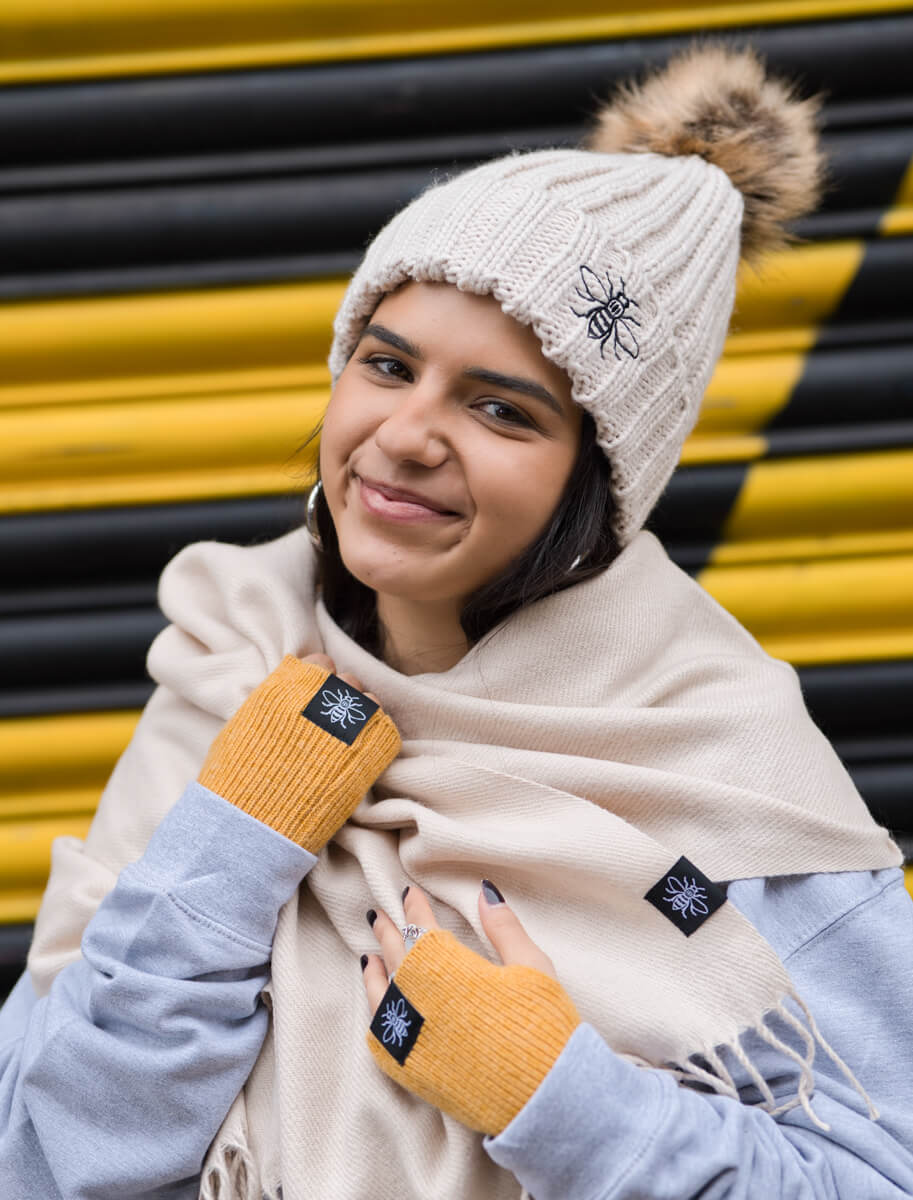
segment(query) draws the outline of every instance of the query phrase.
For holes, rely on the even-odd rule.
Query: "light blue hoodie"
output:
[[[61,971],[48,996],[38,1000],[25,973],[0,1013],[0,1200],[189,1200],[197,1195],[201,1165],[209,1144],[257,1058],[268,1023],[262,1000],[277,915],[317,859],[194,782],[158,828],[141,860],[127,867],[85,931],[82,959]],[[821,1052],[816,1060],[815,1110],[832,1128],[823,1133],[799,1107],[775,1119],[754,1105],[759,1095],[733,1058],[726,1059],[747,1103],[681,1087],[664,1071],[636,1067],[618,1057],[589,1024],[580,1026],[532,1099],[500,1135],[483,1140],[487,1151],[539,1200],[819,1200],[884,1200],[913,1196],[913,908],[898,868],[879,871],[737,881],[729,885],[729,898],[778,951],[826,1037],[853,1069],[882,1114],[871,1122],[859,1096]],[[750,1052],[776,1094],[795,1090],[791,1060],[756,1038]],[[354,961],[352,986],[362,987]]]

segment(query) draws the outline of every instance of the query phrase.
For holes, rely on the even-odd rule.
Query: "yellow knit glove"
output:
[[[535,968],[519,965],[494,965],[464,946],[450,932],[434,929],[422,935],[401,963],[376,1012],[366,1039],[372,1054],[383,1071],[413,1093],[477,1131],[492,1135],[500,1133],[532,1097],[581,1019],[560,983]]]
[[[319,665],[302,662],[290,653],[251,694],[218,734],[198,776],[198,782],[316,855],[355,810],[363,796],[398,754],[402,741],[390,717],[366,696]]]

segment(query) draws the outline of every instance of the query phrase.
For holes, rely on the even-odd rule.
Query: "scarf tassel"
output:
[[[220,1143],[210,1151],[203,1173],[198,1200],[281,1200],[281,1196],[262,1191],[256,1182],[258,1174],[248,1147],[235,1141],[231,1143]]]
[[[879,1112],[866,1091],[850,1068],[822,1035],[813,1016],[799,996],[793,991],[788,994],[799,1009],[804,1022],[786,1007],[782,1001],[764,1015],[754,1030],[763,1040],[793,1061],[799,1070],[796,1094],[785,1102],[777,1103],[772,1091],[738,1039],[731,1044],[721,1044],[719,1048],[727,1050],[742,1066],[762,1096],[760,1107],[775,1117],[800,1105],[811,1122],[823,1131],[830,1131],[830,1126],[819,1118],[810,1105],[815,1086],[813,1067],[817,1045],[830,1057],[866,1104],[870,1118],[877,1121]],[[690,1057],[687,1063],[670,1063],[670,1071],[682,1084],[705,1084],[717,1093],[739,1099],[739,1091],[731,1074],[715,1048],[708,1048]],[[780,1038],[768,1023],[776,1015],[797,1034],[803,1044],[804,1052],[799,1052]],[[696,1057],[703,1059],[713,1069],[706,1069],[691,1060]]]

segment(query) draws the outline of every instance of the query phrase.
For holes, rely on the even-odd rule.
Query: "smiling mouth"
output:
[[[356,475],[355,478],[358,485],[362,504],[369,512],[380,518],[399,523],[439,522],[452,520],[460,516],[455,512],[445,512],[431,507],[419,501],[388,495]]]

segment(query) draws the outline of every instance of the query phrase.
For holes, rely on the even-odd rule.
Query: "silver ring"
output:
[[[405,946],[409,949],[414,945],[421,935],[428,932],[425,928],[413,924],[409,924],[401,928],[401,932]]]

